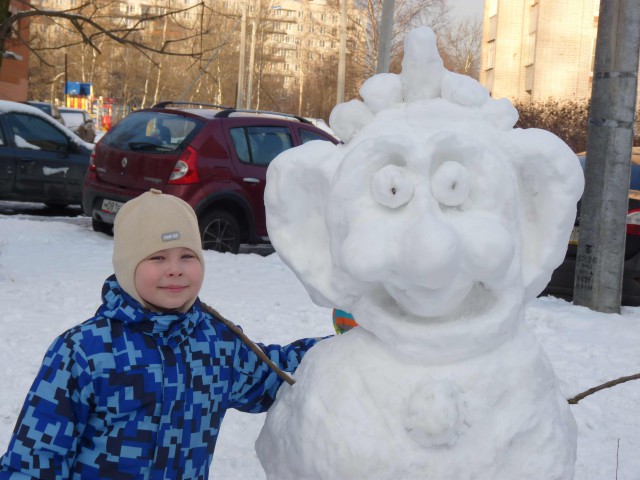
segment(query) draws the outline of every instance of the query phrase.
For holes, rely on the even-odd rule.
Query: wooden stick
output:
[[[295,380],[275,364],[265,353],[262,349],[246,336],[240,327],[239,327],[229,320],[227,319],[214,309],[203,302],[201,302],[204,310],[219,320],[235,334],[275,372],[285,381],[290,385],[294,384]]]
[[[624,383],[628,381],[640,379],[640,373],[636,374],[619,378],[611,381],[606,382],[598,386],[589,389],[579,394],[568,400],[568,404],[577,404],[581,400],[587,396],[591,395],[601,390],[612,387],[619,384]]]

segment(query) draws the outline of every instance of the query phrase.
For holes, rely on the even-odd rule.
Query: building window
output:
[[[535,59],[535,52],[536,44],[537,32],[530,32],[526,38],[525,43],[525,66],[533,64]]]
[[[498,14],[498,0],[486,0],[487,4],[487,13],[489,18],[494,16]]]
[[[495,67],[495,56],[496,42],[492,41],[487,43],[487,49],[486,68],[487,70],[492,69]]]

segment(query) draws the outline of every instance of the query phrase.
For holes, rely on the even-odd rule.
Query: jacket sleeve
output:
[[[246,345],[238,339],[234,364],[234,372],[230,407],[250,413],[263,413],[271,406],[275,399],[277,391],[284,380],[280,377]],[[278,367],[288,373],[293,373],[299,365],[307,351],[321,339],[315,338],[308,338],[298,340],[286,346],[257,344]]]
[[[63,335],[54,342],[46,353],[42,365],[25,401],[14,430],[6,453],[0,459],[0,480],[35,478],[60,479],[69,478],[69,466],[73,461],[76,451],[78,440],[82,434],[89,414],[89,393],[91,382],[86,359],[80,350],[76,348],[71,340]]]

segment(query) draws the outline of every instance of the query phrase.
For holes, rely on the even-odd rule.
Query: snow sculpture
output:
[[[256,442],[257,453],[269,479],[330,479],[547,480],[572,478],[576,451],[576,425],[550,364],[524,322],[524,303],[538,295],[563,257],[584,183],[577,158],[561,140],[547,131],[513,129],[518,114],[508,100],[494,100],[477,81],[445,70],[437,51],[432,30],[422,27],[407,35],[401,75],[381,74],[367,80],[360,91],[364,101],[355,100],[335,106],[329,124],[345,143],[312,142],[284,153],[270,165],[265,199],[270,237],[280,257],[295,272],[316,304],[351,311],[361,327],[324,341],[312,349],[296,373],[297,384],[283,387]]]

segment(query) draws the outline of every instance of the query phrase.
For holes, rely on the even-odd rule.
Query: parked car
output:
[[[287,149],[314,140],[338,143],[337,139],[303,118],[274,112],[242,110],[205,104],[164,102],[151,108],[135,111],[113,126],[96,146],[84,183],[83,206],[85,214],[91,217],[94,230],[110,233],[117,212],[125,202],[152,188],[180,197],[193,207],[198,217],[204,248],[236,254],[241,243],[268,243],[263,196],[268,165],[278,154]]]
[[[66,126],[84,140],[90,143],[94,143],[96,135],[96,130],[95,125],[91,116],[86,110],[74,108],[61,107],[59,111],[63,119]]]
[[[631,177],[629,193],[625,249],[622,294],[622,304],[630,306],[640,306],[640,147],[633,147],[631,162]],[[578,204],[578,213],[564,262],[555,270],[549,283],[543,293],[565,299],[569,301],[573,299],[574,281],[576,263],[577,245],[579,240],[580,210]],[[581,153],[578,157],[583,168],[585,167],[586,155]]]
[[[58,107],[54,104],[46,102],[34,101],[27,101],[23,102],[39,109],[48,115],[57,120],[61,124],[65,125],[65,120],[61,115]]]
[[[89,165],[92,145],[85,142],[68,129],[37,108],[22,103],[7,101],[0,101],[0,199],[5,200],[44,203],[48,205],[61,207],[71,204],[80,204],[82,199],[82,182]]]

